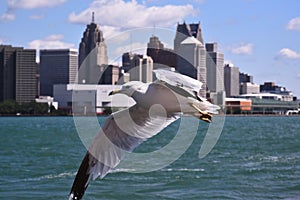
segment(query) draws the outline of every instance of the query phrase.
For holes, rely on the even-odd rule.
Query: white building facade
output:
[[[58,107],[61,108],[68,108],[68,109],[72,108],[74,114],[91,114],[95,113],[100,114],[105,110],[103,109],[112,108],[122,108],[131,106],[135,104],[134,100],[122,94],[118,94],[110,96],[108,95],[111,91],[116,90],[121,88],[121,85],[93,85],[95,84],[90,85],[84,84],[69,84],[65,85],[61,84],[62,85],[54,85],[54,100],[58,102]]]

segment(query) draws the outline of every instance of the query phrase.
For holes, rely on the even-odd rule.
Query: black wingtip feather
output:
[[[76,176],[74,180],[72,188],[69,196],[69,200],[78,200],[82,199],[83,196],[87,187],[88,187],[88,183],[90,178],[90,172],[89,174],[90,165],[89,167],[90,161],[90,154],[87,152],[80,166]]]

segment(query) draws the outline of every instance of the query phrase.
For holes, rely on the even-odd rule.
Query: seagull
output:
[[[199,81],[171,70],[161,69],[153,70],[157,79],[151,83],[145,83],[138,81],[131,81],[124,84],[120,90],[111,91],[108,95],[123,94],[134,99],[136,103],[130,107],[111,114],[108,118],[100,131],[93,140],[79,168],[73,183],[69,196],[69,200],[77,200],[82,199],[91,179],[95,180],[97,177],[103,178],[120,163],[126,152],[131,152],[142,143],[160,132],[169,125],[178,119],[184,114],[191,115],[208,123],[212,121],[212,114],[218,114],[219,106],[212,104],[204,98],[199,96],[199,92],[203,84]]]

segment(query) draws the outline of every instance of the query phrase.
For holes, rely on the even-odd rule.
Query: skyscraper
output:
[[[46,96],[53,96],[53,84],[74,84],[76,80],[77,70],[78,72],[78,51],[75,49],[45,49],[40,51],[40,94]]]
[[[253,83],[253,76],[245,73],[240,72],[239,77],[239,81],[240,83],[244,83],[248,82]]]
[[[122,57],[122,63],[124,72],[129,73],[130,79],[130,81],[141,81],[147,83],[147,82],[151,82],[153,79],[152,73],[153,69],[153,61],[151,57],[147,56],[143,56],[138,54],[130,53],[124,53]]]
[[[224,67],[224,82],[226,94],[226,97],[231,97],[238,96],[240,92],[239,74],[239,68],[232,66],[234,65],[226,64]]]
[[[0,101],[9,100],[15,100],[19,103],[23,103],[27,102],[34,101],[37,95],[37,73],[36,54],[36,50],[30,49],[25,49],[21,47],[13,47],[9,45],[0,45]]]
[[[202,32],[200,24],[200,22],[196,24],[197,23],[187,24],[184,22],[183,24],[179,24],[178,22],[177,26],[176,33],[174,41],[174,50],[177,51],[182,41],[184,41],[187,37],[191,37],[192,36],[198,40],[203,44],[204,44],[203,35],[202,37]]]
[[[220,52],[217,51],[217,43],[206,43],[205,48],[206,46],[207,56],[206,64],[207,72],[207,83],[208,89],[212,92],[216,92],[224,91],[224,54]]]
[[[94,12],[92,15],[92,22],[87,26],[80,43],[79,48],[79,79],[78,83],[83,84],[81,83],[90,84],[97,84],[101,75],[105,67],[108,64],[107,47],[104,41],[103,33],[100,29],[100,26],[95,23],[94,16]]]
[[[211,98],[215,104],[224,105],[225,103],[225,99],[224,78],[224,54],[220,52],[217,51],[217,43],[206,43],[205,48],[206,46],[207,55],[206,60],[207,80],[207,88],[209,92],[209,98]]]
[[[104,72],[100,75],[102,75],[99,81],[99,84],[104,85],[102,84],[110,85],[114,85],[118,83],[120,71],[119,66],[111,65],[109,65],[105,67]]]
[[[177,50],[177,56],[178,64],[177,71],[180,73],[201,81],[204,85],[201,91],[199,91],[201,96],[205,97],[206,95],[206,86],[205,88],[206,82],[206,52],[203,44],[193,36],[191,36],[182,41]]]
[[[143,55],[139,54],[132,53],[130,52],[125,52],[127,53],[123,53],[122,58],[122,69],[123,69],[125,73],[129,72],[131,69],[139,65],[141,57],[142,59],[143,57]]]
[[[200,22],[198,23],[186,24],[185,22],[182,24],[177,24],[176,32],[174,42],[174,50],[177,56],[177,71],[181,73],[196,79],[204,83],[202,90],[200,91],[200,95],[206,97],[206,72],[207,74],[206,65],[206,55]]]
[[[171,49],[165,48],[163,43],[161,42],[157,36],[152,36],[149,41],[147,45],[147,55],[150,56],[153,60],[153,64],[154,64],[153,68],[156,69],[158,68],[173,67],[176,69],[177,69],[177,56],[175,52]]]
[[[153,81],[153,62],[152,58],[148,56],[144,56],[140,61],[139,69],[140,73],[140,81],[145,82],[143,83],[148,83]]]

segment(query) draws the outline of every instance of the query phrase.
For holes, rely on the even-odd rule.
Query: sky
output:
[[[95,12],[95,21],[103,32],[109,49],[118,44],[117,40],[126,40],[128,48],[146,48],[146,39],[139,41],[132,36],[132,30],[146,30],[146,37],[148,38],[152,35],[159,35],[161,29],[164,34],[169,33],[167,37],[159,36],[161,41],[168,47],[172,48],[177,23],[196,23],[200,22],[203,34],[204,42],[217,42],[219,51],[224,53],[225,63],[230,63],[239,68],[241,72],[253,75],[255,83],[260,84],[271,81],[290,90],[300,99],[300,43],[300,1],[296,0],[190,0],[183,1],[171,0],[75,0],[0,0],[1,4],[0,11],[0,44],[10,45],[36,49],[69,48],[78,48],[83,33],[86,27],[92,20],[91,13]],[[114,50],[120,54],[125,48],[115,46]]]

